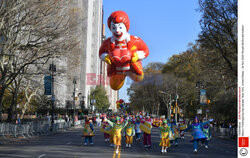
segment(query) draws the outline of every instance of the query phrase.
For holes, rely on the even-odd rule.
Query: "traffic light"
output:
[[[207,104],[210,104],[211,100],[210,102],[210,99],[207,99]]]

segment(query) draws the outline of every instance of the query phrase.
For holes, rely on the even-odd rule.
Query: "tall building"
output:
[[[57,106],[70,108],[73,104],[73,96],[74,86],[73,82],[75,79],[75,97],[78,98],[75,102],[76,104],[76,109],[80,109],[82,105],[86,108],[90,108],[90,97],[89,99],[91,88],[93,88],[99,84],[103,84],[107,92],[111,106],[109,108],[115,110],[116,106],[115,102],[116,102],[118,96],[118,92],[111,89],[109,85],[105,85],[102,81],[104,77],[106,80],[106,64],[99,59],[99,48],[103,40],[105,35],[104,31],[103,18],[103,0],[73,0],[68,2],[68,6],[65,6],[68,10],[70,18],[70,25],[74,26],[71,32],[72,36],[76,37],[76,41],[77,45],[68,55],[62,58],[56,60],[55,63],[60,69],[65,70],[62,74],[57,75],[55,78],[55,94],[57,102]]]
[[[101,84],[105,86],[104,87],[106,90],[108,97],[109,95],[109,99],[110,103],[112,103],[110,107],[113,111],[117,111],[116,104],[117,99],[118,101],[119,95],[118,91],[116,91],[112,90],[109,84],[109,83],[105,82],[107,81],[107,63],[106,63],[102,61],[101,62],[100,68],[101,70],[101,78],[102,76],[103,77],[103,81],[102,78],[100,79]],[[102,35],[103,39],[102,40],[103,42],[106,38],[105,33],[105,24],[103,24],[103,26],[102,31],[103,29]]]

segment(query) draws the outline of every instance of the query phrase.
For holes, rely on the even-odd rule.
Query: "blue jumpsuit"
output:
[[[197,150],[198,142],[199,141],[206,140],[207,138],[204,134],[202,130],[202,128],[204,125],[209,123],[211,121],[206,121],[208,122],[200,123],[194,123],[191,125],[186,129],[185,128],[185,132],[191,129],[192,129],[192,137],[191,142],[193,142],[193,148]]]

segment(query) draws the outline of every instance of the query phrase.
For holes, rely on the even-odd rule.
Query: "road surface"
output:
[[[160,153],[161,149],[159,146],[160,137],[159,139],[159,130],[153,127],[152,134],[152,149],[145,149],[142,142],[135,142],[132,146],[132,148],[125,148],[124,137],[123,139],[122,148],[116,156],[115,150],[107,144],[104,140],[103,133],[100,132],[99,128],[96,128],[94,140],[94,145],[90,146],[83,146],[83,141],[81,137],[82,133],[82,128],[72,129],[73,130],[66,131],[51,135],[30,138],[29,141],[19,141],[12,143],[0,143],[0,157],[7,158],[51,158],[116,158],[160,158],[164,157],[173,158],[237,158],[237,144],[236,140],[216,138],[213,138],[209,145],[209,149],[207,149],[203,146],[199,145],[198,151],[197,155],[193,153],[192,143],[189,142],[190,138],[190,133],[186,133],[185,139],[179,141],[179,145],[177,147],[173,146],[169,148],[168,153],[163,155]]]

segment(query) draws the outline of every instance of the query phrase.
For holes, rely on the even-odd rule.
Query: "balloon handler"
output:
[[[167,148],[171,146],[169,136],[171,130],[169,125],[168,127],[168,123],[167,120],[163,120],[162,123],[161,123],[158,125],[155,124],[154,126],[159,128],[160,130],[160,140],[161,138],[159,146],[161,146],[162,147],[161,152],[162,154],[167,153]]]
[[[208,149],[208,144],[211,140],[212,139],[211,130],[209,124],[207,124],[203,126],[202,130],[207,139],[205,141],[204,139],[202,143],[204,144],[205,142],[205,148]]]
[[[88,145],[88,143],[91,145],[93,145],[93,141],[92,138],[94,135],[94,131],[92,121],[91,119],[90,121],[88,117],[86,117],[83,131],[83,137],[85,137],[84,144],[84,145]]]
[[[194,153],[197,153],[197,149],[198,143],[199,141],[203,141],[207,139],[207,138],[204,134],[202,130],[202,127],[207,124],[213,121],[213,119],[211,119],[208,121],[203,123],[199,123],[198,117],[196,117],[195,116],[194,121],[190,126],[187,126],[189,127],[185,129],[185,133],[186,132],[191,129],[192,131],[192,137],[191,142],[193,142]]]
[[[173,142],[177,140],[175,136],[174,130],[173,130],[171,121],[168,119],[167,120],[168,127],[170,127],[169,136],[170,144],[171,144],[175,143]]]
[[[153,120],[149,117],[151,116],[146,116],[146,119],[142,119],[140,125],[140,129],[144,132],[143,137],[143,143],[145,148],[151,148],[151,132]]]
[[[170,142],[169,137],[170,127],[168,127],[168,124],[166,120],[164,120],[162,124],[159,128],[160,128],[160,139],[161,137],[160,144],[159,144],[162,148],[161,153],[164,154],[162,153],[167,153],[167,148],[170,147]]]
[[[186,129],[186,125],[184,120],[182,118],[180,122],[179,120],[179,125],[180,135],[181,139],[184,139],[184,134],[185,136],[184,130]]]
[[[110,135],[110,139],[109,137],[110,142],[109,142],[111,147],[115,146],[114,145],[114,133],[112,131],[112,127],[110,126],[108,130],[110,130],[109,135]],[[115,117],[112,117],[110,121],[115,123],[116,121],[115,122]]]
[[[121,123],[121,121],[120,117],[116,117],[116,123],[112,122],[106,118],[105,119],[109,124],[112,128],[113,140],[114,146],[115,144],[116,154],[120,153],[119,152],[119,148],[121,145],[121,141],[122,137],[121,132],[123,129],[128,123],[128,118],[125,123]]]
[[[126,147],[131,147],[131,146],[133,142],[133,137],[135,134],[135,125],[134,125],[132,120],[130,119],[128,122],[128,124],[125,128],[124,130],[126,138]]]
[[[102,44],[99,50],[99,55],[100,59],[104,61],[108,64],[107,69],[107,73],[110,78],[110,85],[113,90],[119,90],[123,86],[126,76],[129,76],[133,81],[138,82],[142,81],[144,77],[142,65],[141,61],[149,55],[149,50],[147,46],[142,39],[136,36],[133,36],[128,33],[130,26],[130,22],[127,14],[123,11],[115,11],[109,16],[108,21],[108,26],[111,32],[112,32],[112,36],[105,40]]]
[[[172,131],[174,138],[175,139],[171,141],[174,142],[175,142],[175,146],[178,146],[178,139],[180,139],[180,134],[179,129],[176,124],[176,120],[174,119],[172,119],[171,123],[171,127],[170,128]]]
[[[104,136],[105,142],[109,142],[110,140],[110,130],[108,130],[109,128],[109,124],[108,123],[104,121],[104,117],[102,120],[100,131],[104,133]]]
[[[135,130],[136,134],[135,132],[136,138],[136,140],[139,141],[141,140],[141,136],[142,130],[141,132],[140,125],[141,121],[139,115],[136,119],[135,124],[134,122],[135,126]]]

